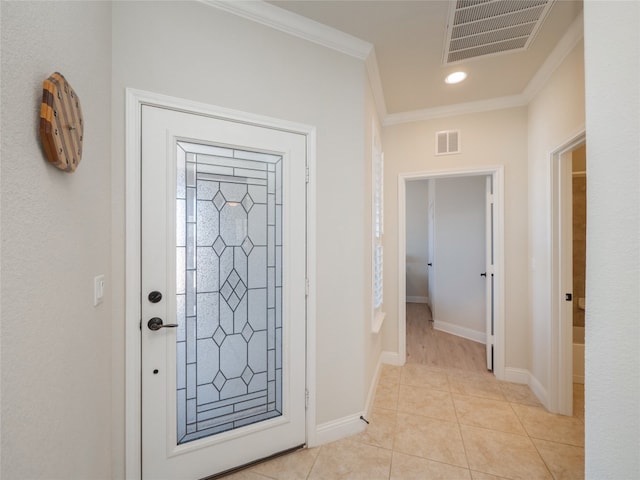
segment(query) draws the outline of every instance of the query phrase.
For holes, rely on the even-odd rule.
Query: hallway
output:
[[[408,361],[404,367],[382,366],[369,427],[361,434],[316,448],[303,450],[264,463],[224,478],[231,480],[300,479],[329,480],[340,479],[395,480],[428,479],[580,479],[584,478],[584,397],[582,385],[574,385],[574,417],[550,414],[543,408],[527,386],[498,381],[484,369],[484,349],[482,345],[434,330],[429,320],[430,314],[423,304],[407,304]]]

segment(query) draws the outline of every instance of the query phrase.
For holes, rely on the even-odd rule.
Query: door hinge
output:
[[[309,280],[307,277],[305,280],[305,297],[307,297],[309,296],[309,292],[310,288]]]
[[[307,184],[309,183],[310,175],[310,171],[309,166],[306,166],[305,171],[305,179]]]

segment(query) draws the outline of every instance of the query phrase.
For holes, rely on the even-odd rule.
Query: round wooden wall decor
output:
[[[74,172],[81,160],[83,136],[83,117],[79,98],[62,74],[55,72],[43,82],[43,91],[40,115],[40,133],[43,146],[48,162],[60,169],[69,172]]]

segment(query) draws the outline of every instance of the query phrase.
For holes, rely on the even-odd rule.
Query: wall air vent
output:
[[[450,130],[444,131],[436,132],[436,155],[444,155],[461,153],[460,130]]]
[[[529,47],[553,4],[555,0],[458,0],[451,3],[446,35],[443,63],[448,64],[481,56],[515,52],[525,50]]]

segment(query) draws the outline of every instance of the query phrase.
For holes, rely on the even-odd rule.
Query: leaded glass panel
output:
[[[176,224],[177,302],[177,443],[181,444],[282,415],[282,156],[180,141],[177,146]]]

